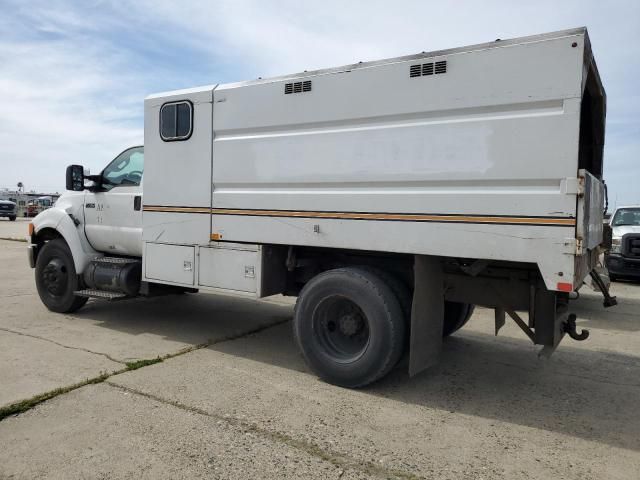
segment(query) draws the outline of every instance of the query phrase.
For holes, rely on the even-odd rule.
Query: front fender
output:
[[[72,254],[77,274],[82,273],[91,260],[100,255],[100,253],[94,250],[87,240],[84,231],[83,224],[76,225],[68,212],[60,208],[53,207],[41,213],[35,217],[33,221],[34,229],[33,237],[37,238],[45,229],[53,229],[64,238]]]

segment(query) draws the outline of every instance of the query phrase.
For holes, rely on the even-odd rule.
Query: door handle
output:
[[[136,211],[140,211],[141,209],[141,201],[142,197],[138,195],[134,197],[134,210]]]

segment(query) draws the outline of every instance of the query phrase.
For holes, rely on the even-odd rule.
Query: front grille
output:
[[[622,251],[623,255],[627,257],[640,259],[640,234],[625,234],[622,239]]]
[[[12,206],[10,205],[0,205],[0,210],[12,210]]]

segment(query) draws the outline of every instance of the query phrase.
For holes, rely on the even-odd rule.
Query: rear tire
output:
[[[443,332],[443,337],[449,336],[464,326],[470,318],[474,310],[475,306],[471,304],[456,302],[445,301]]]
[[[396,365],[403,352],[406,322],[400,303],[390,286],[373,272],[362,268],[341,268],[321,273],[307,283],[300,293],[296,304],[293,323],[294,337],[308,365],[321,379],[336,385],[352,388],[362,387],[383,377]]]
[[[49,310],[60,313],[67,313],[76,311],[84,305],[88,299],[74,295],[74,291],[79,290],[79,279],[76,271],[71,253],[65,241],[59,237],[46,243],[42,248],[36,260],[35,274],[37,290],[42,301]]]

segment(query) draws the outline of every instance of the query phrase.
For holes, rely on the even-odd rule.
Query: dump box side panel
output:
[[[309,245],[532,262],[539,264],[549,289],[573,276],[575,244],[577,166],[584,32],[513,44],[456,52],[441,56],[391,62],[364,68],[254,84],[219,86],[214,93],[213,200],[212,233],[231,241]]]

